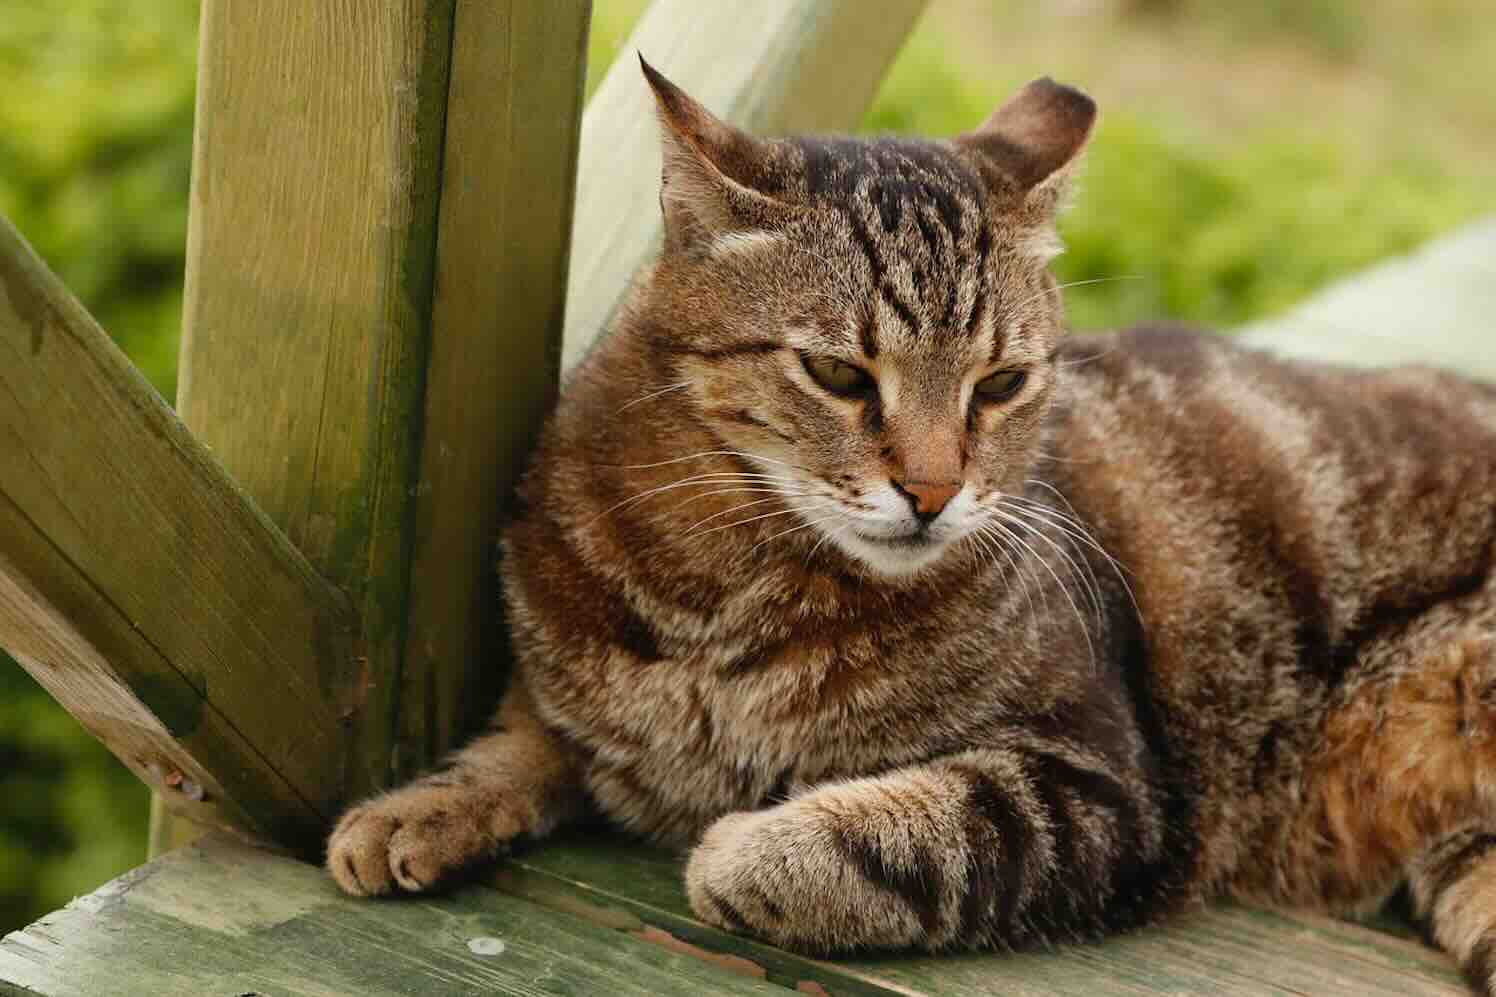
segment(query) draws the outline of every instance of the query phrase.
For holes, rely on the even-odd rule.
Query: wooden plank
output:
[[[494,561],[501,511],[536,428],[553,399],[559,359],[590,2],[546,0],[458,0],[447,111],[435,287],[422,449],[415,512],[412,584],[401,693],[402,743],[412,764],[437,756],[492,711],[501,677],[500,602]]]
[[[7,222],[0,220],[0,643],[127,766],[208,821],[225,821],[287,840],[305,839],[327,815],[339,793],[342,747],[338,735],[351,614],[345,601],[246,498]]]
[[[439,176],[454,0],[400,0],[368,4],[310,4],[300,0],[205,0],[203,8],[178,407],[184,419],[323,575],[347,591],[360,619],[355,677],[335,690],[351,704],[345,735],[353,743],[340,789],[355,796],[388,783],[399,767],[395,714],[409,590],[409,527],[420,437],[437,224]]]
[[[1364,366],[1411,363],[1435,365],[1496,382],[1496,330],[1490,317],[1496,313],[1496,219],[1490,219],[1438,240],[1404,258],[1394,260],[1337,284],[1280,317],[1252,325],[1240,332],[1242,341],[1290,355]]]
[[[592,994],[622,997],[783,994],[781,988],[630,935],[473,886],[436,901],[378,902],[349,900],[318,869],[211,837],[144,866],[0,942],[0,991],[61,997],[167,997],[210,994],[232,997],[298,997],[512,994]]]
[[[773,980],[813,980],[831,992],[880,993],[1063,995],[1208,993],[1245,995],[1354,993],[1368,997],[1462,995],[1468,992],[1446,957],[1416,942],[1315,915],[1222,906],[1178,916],[1161,926],[1097,944],[1013,955],[898,956],[825,962],[802,959],[697,922],[686,903],[677,860],[621,839],[577,836],[541,846],[498,869],[493,882],[501,889],[560,910],[622,912],[709,950],[733,954],[765,966]]]
[[[660,160],[654,107],[633,55],[636,51],[725,120],[761,134],[847,130],[856,124],[925,4],[925,0],[758,0],[752,3],[702,3],[698,0],[654,0],[589,104],[583,118],[577,203],[567,305],[563,367],[574,365],[604,328],[636,270],[653,256],[661,234],[658,206]]]

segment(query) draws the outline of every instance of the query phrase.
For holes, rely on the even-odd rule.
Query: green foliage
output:
[[[195,78],[198,0],[8,0],[0,25],[0,78],[6,82],[0,100],[0,212],[11,220],[168,398],[174,394],[176,333],[180,315]]]
[[[1345,153],[1333,147],[1264,136],[1251,144],[1218,153],[1174,141],[1152,124],[1133,117],[1113,117],[1100,129],[1080,187],[1081,206],[1062,225],[1069,251],[1056,264],[1063,281],[1103,281],[1070,289],[1067,299],[1071,321],[1079,328],[1121,326],[1164,316],[1225,328],[1280,311],[1336,279],[1350,275],[1379,260],[1405,252],[1475,213],[1475,197],[1427,164],[1411,163],[1348,184]]]
[[[148,794],[143,786],[49,698],[19,667],[0,653],[0,934],[22,925],[144,860]]]

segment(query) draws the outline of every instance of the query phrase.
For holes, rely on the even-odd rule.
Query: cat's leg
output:
[[[1464,829],[1445,838],[1410,865],[1409,884],[1415,911],[1432,941],[1451,954],[1479,992],[1496,997],[1496,822]]]
[[[539,723],[523,685],[516,679],[501,706],[491,731],[475,739],[436,770],[396,790],[369,799],[345,812],[328,841],[327,870],[346,892],[359,896],[426,891],[475,863],[494,857],[518,836],[540,837],[581,812],[585,803],[576,756]]]
[[[864,948],[941,948],[963,945],[1017,945],[1028,941],[1096,935],[1121,908],[1144,901],[1141,877],[1133,875],[1159,856],[1162,825],[1146,787],[1134,778],[1120,778],[1100,763],[1061,752],[1013,748],[973,751],[877,776],[821,786],[767,810],[730,814],[712,825],[691,855],[685,876],[692,908],[707,921],[790,947],[822,953]]]
[[[1378,899],[1404,878],[1431,941],[1450,952],[1485,992],[1496,996],[1496,696],[1496,639],[1486,627],[1451,627],[1416,630],[1406,647],[1384,650],[1384,675],[1363,684],[1329,712],[1323,728],[1324,747],[1305,770],[1304,805],[1271,878],[1283,887],[1280,899],[1298,903],[1321,899],[1336,908],[1352,909]]]

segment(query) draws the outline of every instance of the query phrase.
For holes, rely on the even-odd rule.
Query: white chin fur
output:
[[[940,541],[908,546],[893,546],[866,540],[848,530],[843,530],[830,536],[829,540],[847,554],[883,575],[892,576],[902,576],[912,574],[938,561],[948,547],[947,543]]]

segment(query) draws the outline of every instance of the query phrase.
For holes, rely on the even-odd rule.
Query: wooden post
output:
[[[453,0],[426,0],[334,5],[291,0],[205,0],[203,6],[178,408],[184,421],[320,571],[349,594],[360,615],[357,675],[351,696],[348,792],[361,793],[388,783],[394,767],[394,713],[408,589],[408,523],[419,446]]]
[[[553,390],[589,4],[548,0],[423,0],[347,5],[306,4],[301,0],[206,0],[204,4],[179,400],[182,417],[316,566],[350,595],[360,616],[356,679],[350,690],[348,796],[363,795],[411,772],[456,737],[462,686],[490,653],[498,608],[491,579],[498,509],[522,447]],[[182,836],[158,818],[162,835]],[[443,147],[450,167],[443,193]]]
[[[411,760],[428,760],[448,749],[493,708],[503,675],[499,590],[494,557],[503,506],[537,428],[554,396],[558,372],[591,2],[458,0],[452,50],[426,406],[413,539],[413,575],[401,691],[401,742]]]

